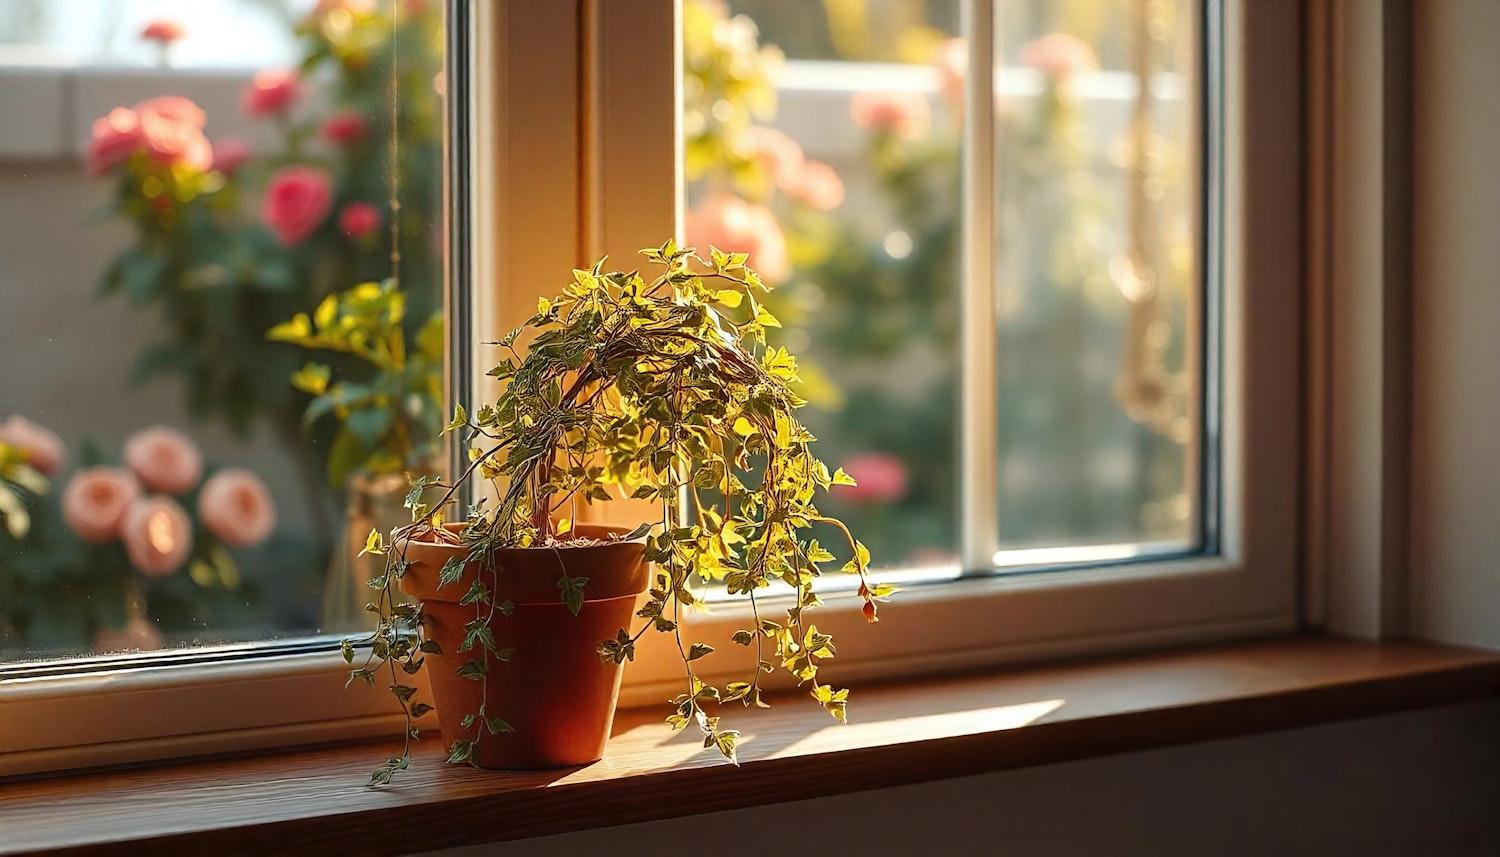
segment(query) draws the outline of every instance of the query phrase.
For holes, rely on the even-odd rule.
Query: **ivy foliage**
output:
[[[30,530],[31,518],[27,505],[28,496],[36,496],[46,493],[49,487],[49,481],[31,465],[27,454],[23,449],[0,440],[0,533],[8,533],[12,539],[22,539]]]
[[[459,668],[462,675],[485,682],[491,659],[507,659],[510,651],[495,651],[485,623],[511,608],[494,602],[497,549],[569,544],[579,505],[628,497],[657,502],[660,513],[629,536],[646,540],[645,560],[656,564],[649,599],[637,614],[641,623],[597,644],[602,660],[619,665],[633,659],[639,638],[651,631],[672,635],[684,664],[683,689],[666,720],[677,730],[694,724],[708,747],[734,762],[738,732],[720,725],[719,707],[730,701],[764,708],[761,679],[778,668],[789,671],[831,715],[843,721],[849,691],[818,682],[819,665],[835,655],[833,639],[810,622],[806,612],[821,603],[814,584],[830,568],[859,575],[866,620],[878,621],[876,602],[893,590],[865,581],[871,555],[840,521],[822,514],[813,502],[820,491],[854,481],[841,471],[832,471],[810,451],[815,439],[797,418],[797,358],[766,343],[766,330],[780,324],[762,303],[769,288],[747,264],[747,255],[711,248],[706,258],[671,242],[642,252],[656,273],[650,280],[637,271],[576,270],[562,295],[541,299],[532,318],[496,343],[504,355],[488,373],[504,385],[497,399],[470,412],[460,404],[447,428],[468,445],[470,465],[451,485],[419,478],[407,499],[415,522],[386,538],[372,532],[365,550],[387,555],[387,575],[371,583],[381,588],[371,662],[350,677],[372,683],[381,660],[414,673],[425,645],[418,608],[397,602],[393,588],[408,566],[400,547],[412,538],[443,538],[442,513],[461,484],[480,478],[495,489],[469,516],[459,536],[468,549],[439,580],[454,586],[466,562],[477,562],[480,573],[463,601],[476,608],[463,645],[476,653]],[[694,666],[714,648],[684,638],[679,611],[695,604],[692,578],[722,578],[731,593],[744,593],[753,607],[753,626],[736,632],[733,642],[756,648],[757,668],[744,679],[719,688],[701,681]],[[471,761],[481,730],[502,731],[488,711],[467,712],[465,737],[455,742],[449,761]],[[563,576],[557,584],[574,613],[587,595],[587,579]],[[772,613],[760,600],[776,581],[794,593]],[[813,536],[820,528],[833,537],[845,561]],[[371,779],[384,783],[397,768],[386,764]],[[421,501],[435,487],[447,490],[431,505]],[[413,705],[403,691],[395,694],[410,717]]]
[[[441,400],[441,368],[444,357],[441,313],[432,314],[408,344],[403,323],[406,317],[406,295],[392,279],[380,283],[370,282],[324,298],[312,314],[299,313],[268,331],[268,339],[355,357],[376,371],[370,379],[332,381],[332,367],[312,360],[290,376],[294,387],[313,396],[303,416],[307,425],[329,415],[339,424],[329,458],[329,483],[339,486],[354,469],[375,473],[399,473],[424,469],[436,453],[435,435],[440,419],[437,403]]]

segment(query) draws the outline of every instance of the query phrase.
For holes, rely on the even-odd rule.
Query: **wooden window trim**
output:
[[[702,751],[692,736],[669,732],[657,708],[622,710],[606,759],[597,765],[560,772],[498,773],[444,765],[435,740],[421,746],[414,766],[392,788],[365,789],[365,771],[387,751],[390,741],[0,784],[0,854],[257,852],[283,854],[404,853],[531,837],[1175,746],[1500,696],[1500,654],[1417,643],[1373,643],[1306,637],[1036,667],[868,688],[850,703],[850,725],[840,726],[802,699],[783,699],[769,711],[745,712],[738,723],[745,731],[738,769]]]

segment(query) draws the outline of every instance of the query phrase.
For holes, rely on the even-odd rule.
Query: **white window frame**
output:
[[[840,683],[1083,653],[1288,632],[1297,624],[1300,313],[1299,4],[1224,0],[1224,208],[1220,555],[1013,576],[970,578],[907,590],[883,611],[881,624],[866,626],[853,599],[831,599],[814,620],[840,643],[828,675]],[[577,4],[458,0],[464,43],[451,49],[477,84],[470,88],[470,254],[466,270],[476,342],[514,325],[579,261],[607,253],[619,262],[681,230],[678,0],[578,0]],[[19,679],[0,684],[0,775],[400,733],[384,691],[342,688],[343,662],[331,652]],[[652,703],[678,692],[682,674],[674,649],[647,643],[627,668],[623,704]],[[966,558],[987,563],[994,547],[971,534],[996,525],[993,510],[976,491],[965,506]],[[689,619],[691,633],[713,644],[747,621],[740,607],[724,606]],[[725,645],[699,665],[705,678],[715,680],[753,670],[741,647]],[[989,50],[977,40],[971,53],[971,104],[989,105]],[[970,19],[981,25],[992,17],[990,0],[964,0]],[[983,196],[969,198],[973,229],[985,222]],[[970,132],[970,157],[983,157],[983,130]],[[988,282],[982,262],[967,269],[970,282]],[[462,385],[470,396],[485,395],[481,376]],[[965,389],[983,389],[984,371],[966,377]],[[983,418],[971,412],[968,428],[984,430]]]

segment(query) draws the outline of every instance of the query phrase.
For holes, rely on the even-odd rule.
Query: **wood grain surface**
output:
[[[721,761],[690,734],[673,734],[661,721],[666,707],[621,712],[605,760],[587,768],[545,773],[494,773],[444,765],[436,739],[422,742],[413,768],[389,788],[365,789],[365,773],[394,749],[393,743],[354,745],[0,784],[0,854],[399,854],[694,814],[1203,741],[1500,695],[1500,655],[1415,643],[1375,644],[1307,638],[1142,655],[855,689],[845,727],[831,720],[811,700],[781,697],[770,711],[728,711],[743,732],[738,769]]]

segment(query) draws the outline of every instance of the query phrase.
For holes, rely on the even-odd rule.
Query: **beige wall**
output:
[[[1493,0],[1431,0],[1416,3],[1414,362],[1412,628],[1417,636],[1457,643],[1500,647],[1500,141],[1500,3]]]

